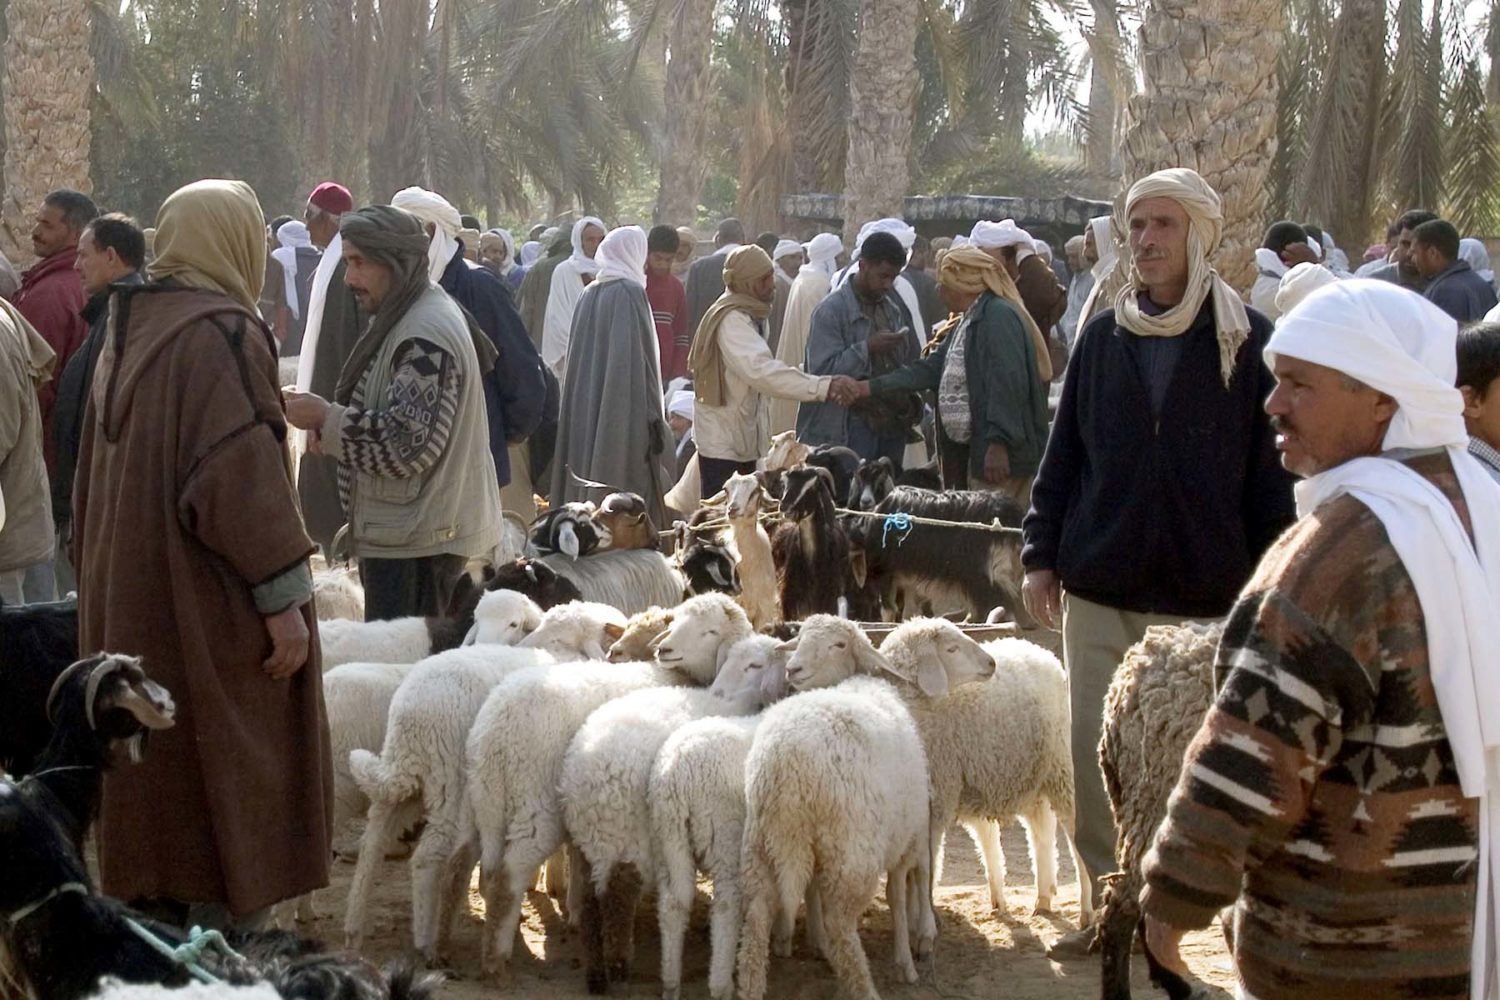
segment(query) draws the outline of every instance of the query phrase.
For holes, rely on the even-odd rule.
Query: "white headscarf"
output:
[[[1053,257],[1053,252],[1050,244],[1042,240],[1033,240],[1033,246],[1034,252],[1045,260],[1051,260]]]
[[[998,249],[1013,246],[1017,248],[1016,259],[1018,263],[1035,252],[1035,242],[1028,232],[1018,227],[1012,218],[997,222],[981,220],[976,223],[970,235],[970,242],[981,249],[987,250]]]
[[[1089,219],[1089,226],[1093,231],[1098,259],[1092,267],[1092,272],[1097,282],[1103,278],[1114,268],[1117,258],[1117,252],[1112,230],[1112,217],[1107,215]]]
[[[1464,238],[1460,240],[1459,259],[1468,262],[1475,273],[1488,283],[1494,284],[1495,273],[1492,267],[1488,250],[1480,240],[1473,238]]]
[[[694,410],[695,394],[690,390],[679,390],[671,393],[667,409],[668,416],[677,415],[690,420],[694,419]]]
[[[539,258],[542,248],[542,244],[538,241],[531,240],[524,243],[521,248],[519,256],[521,265],[529,268]]]
[[[862,227],[857,235],[855,247],[852,256],[852,260],[858,259],[860,249],[866,239],[875,232],[884,232],[895,236],[903,249],[909,253],[915,242],[916,230],[901,219],[892,217],[888,217],[868,222]]]
[[[1340,279],[1325,266],[1310,262],[1302,262],[1288,270],[1281,278],[1274,299],[1278,317],[1277,324],[1310,294],[1325,285],[1336,282]]]
[[[645,267],[648,254],[648,243],[646,234],[640,226],[628,226],[617,228],[608,232],[599,246],[596,255],[597,271],[596,282],[601,284],[613,280],[630,280],[644,288],[646,284]]]
[[[1450,502],[1426,479],[1402,463],[1381,458],[1358,458],[1300,482],[1295,489],[1300,516],[1345,493],[1363,502],[1379,519],[1412,580],[1425,621],[1429,668],[1464,796],[1481,799],[1477,898],[1471,961],[1471,997],[1478,1000],[1500,994],[1500,971],[1492,954],[1500,895],[1500,688],[1500,645],[1492,629],[1500,608],[1500,488],[1468,453],[1461,393],[1455,388],[1457,323],[1431,303],[1389,282],[1352,278],[1317,290],[1287,316],[1264,350],[1268,365],[1280,354],[1333,368],[1395,399],[1398,408],[1384,439],[1384,448],[1446,449],[1468,507],[1473,541]]]
[[[308,229],[304,223],[293,220],[282,225],[277,232],[278,248],[272,252],[272,257],[280,264],[284,279],[284,294],[288,309],[294,318],[300,318],[300,305],[297,292],[296,281],[298,270],[296,249],[301,247],[314,248]]]
[[[434,230],[428,252],[430,281],[437,284],[460,247],[458,236],[463,227],[460,215],[455,207],[440,195],[413,185],[397,193],[391,201],[392,206],[409,212],[425,224],[433,224]]]
[[[593,226],[607,233],[608,229],[599,217],[587,216],[576,221],[572,228],[571,235],[572,253],[569,259],[581,274],[595,275],[601,268],[595,259],[587,256],[583,248],[583,235],[586,228]]]
[[[508,274],[514,270],[518,263],[514,238],[509,231],[501,228],[492,228],[488,232],[499,237],[506,247],[506,260],[501,269],[501,275]]]
[[[818,233],[812,240],[802,246],[808,257],[800,272],[819,273],[832,277],[837,270],[837,258],[843,251],[843,245],[836,233]]]
[[[804,252],[803,245],[795,240],[781,239],[776,245],[772,256],[773,262],[778,261],[785,256],[796,255],[800,258]]]

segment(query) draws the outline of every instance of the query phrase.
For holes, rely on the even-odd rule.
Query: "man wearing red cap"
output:
[[[331,398],[344,363],[357,340],[365,319],[344,279],[345,270],[339,227],[340,217],[353,210],[353,199],[348,189],[334,182],[323,182],[312,191],[303,216],[314,245],[324,249],[311,288],[302,352],[298,365],[297,390]],[[308,454],[301,456],[298,485],[306,527],[310,536],[328,553],[334,536],[346,521],[337,484],[337,462],[327,456]]]

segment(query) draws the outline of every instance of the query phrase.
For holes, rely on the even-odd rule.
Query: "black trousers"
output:
[[[435,556],[407,559],[361,559],[359,563],[360,574],[365,592],[365,621],[373,621],[415,616],[439,616],[446,613],[458,578],[464,570],[466,560],[463,556],[445,554]]]
[[[700,479],[700,498],[707,499],[721,491],[729,478],[736,473],[750,474],[756,471],[756,461],[740,462],[734,460],[708,458],[700,452],[698,456]]]

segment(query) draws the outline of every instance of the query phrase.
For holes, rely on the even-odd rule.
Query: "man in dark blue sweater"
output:
[[[1180,168],[1152,174],[1133,185],[1126,204],[1130,250],[1125,287],[1111,307],[1097,313],[1079,332],[1025,522],[1026,607],[1046,625],[1061,619],[1070,691],[1079,853],[1094,879],[1115,870],[1115,832],[1097,758],[1104,695],[1125,652],[1153,625],[1224,617],[1264,550],[1295,517],[1290,477],[1280,465],[1263,403],[1275,382],[1260,359],[1272,327],[1263,316],[1247,308],[1207,261],[1220,242],[1222,217],[1219,197],[1196,172]],[[1056,957],[1080,956],[1089,937],[1071,934],[1055,947]]]

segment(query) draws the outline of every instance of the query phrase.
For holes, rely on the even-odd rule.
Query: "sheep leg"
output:
[[[1132,942],[1136,926],[1140,921],[1140,911],[1135,899],[1122,882],[1109,882],[1104,889],[1095,943],[1099,947],[1101,967],[1101,1000],[1131,1000],[1130,975]]]
[[[771,952],[776,958],[792,958],[794,947],[795,925],[796,912],[778,904],[775,912],[771,940]],[[717,879],[715,883],[717,894]]]
[[[1080,927],[1087,927],[1093,922],[1095,915],[1093,896],[1093,879],[1086,866],[1076,844],[1074,833],[1075,824],[1070,814],[1065,814],[1059,819],[1076,870],[1079,888]]]
[[[965,825],[980,854],[986,873],[992,909],[997,912],[1004,912],[1006,907],[1004,886],[1006,875],[1006,862],[1001,843],[999,823],[990,819],[978,818]]]
[[[713,894],[710,912],[711,954],[709,976],[709,992],[712,1000],[728,1000],[732,997],[734,965],[740,930],[742,903],[739,879],[736,873],[716,873],[713,882]],[[772,936],[773,944],[782,933],[784,920],[778,912]],[[782,939],[789,955],[791,933],[787,929]]]
[[[826,959],[828,955],[828,944],[824,921],[821,894],[815,882],[810,882],[805,893],[806,920],[805,933],[805,946],[814,954]]]
[[[585,897],[593,890],[581,876],[575,876],[574,873],[581,870],[584,863],[582,853],[576,846],[569,844],[567,848],[568,870],[567,892],[564,905],[570,926],[579,927],[581,910],[585,903]]]
[[[514,889],[502,862],[504,844],[495,831],[485,830],[481,835],[480,893],[485,903],[485,924],[481,934],[481,967],[484,974],[493,977],[499,985],[509,985],[509,967],[516,931],[519,924],[523,895]]]
[[[825,911],[827,938],[827,957],[846,996],[860,1000],[880,1000],[874,986],[867,958],[858,937],[857,924],[869,895],[840,884],[820,874],[820,893]]]
[[[451,892],[452,875],[449,871],[449,864],[456,848],[454,829],[434,813],[418,842],[410,862],[412,890],[412,931],[414,947],[430,967],[440,964],[437,942],[444,897]]]
[[[918,862],[913,868],[910,876],[911,892],[912,924],[915,930],[916,959],[925,961],[933,954],[937,932],[936,918],[933,903],[933,884],[930,857],[919,857]]]
[[[1027,831],[1035,877],[1036,899],[1034,914],[1051,912],[1053,898],[1057,891],[1056,814],[1046,800],[1042,800],[1020,817]]]
[[[678,1000],[680,993],[684,939],[688,924],[694,895],[696,871],[689,857],[686,872],[681,870],[680,859],[667,859],[661,867],[658,879],[658,919],[661,942],[661,972],[663,1000]],[[714,889],[714,907],[719,906],[720,888],[716,879]]]
[[[618,864],[611,872],[601,902],[604,916],[603,944],[609,982],[628,982],[634,953],[635,914],[643,888],[643,876],[635,864]]]
[[[316,911],[313,906],[313,893],[309,892],[298,898],[296,907],[295,920],[300,923],[310,923],[317,919]]]
[[[563,897],[567,890],[567,877],[565,872],[566,858],[566,851],[560,845],[557,850],[553,852],[546,862],[545,867],[545,890],[549,897],[556,899]]]
[[[345,932],[345,948],[357,952],[361,950],[366,914],[376,872],[384,856],[386,844],[398,830],[399,816],[401,804],[376,801],[371,803],[365,830],[362,836],[358,859],[350,884],[344,928]]]
[[[439,954],[448,954],[454,925],[459,914],[467,909],[468,892],[474,868],[479,856],[478,846],[471,841],[463,844],[455,851],[446,864],[445,876],[446,888],[439,902],[438,931],[436,949]]]
[[[589,865],[581,853],[576,856],[581,863],[570,870],[570,883],[583,883],[588,885],[588,891],[584,894],[579,911],[582,933],[587,987],[589,994],[600,995],[608,992],[608,980],[605,967],[604,950],[604,917],[600,899],[593,887]],[[574,852],[570,850],[570,861],[575,858]]]
[[[893,869],[887,872],[886,896],[892,922],[893,950],[893,962],[898,978],[909,984],[917,983],[918,978],[911,951],[907,869]]]
[[[764,857],[747,850],[742,878],[744,896],[743,917],[737,960],[740,1000],[764,1000],[769,960],[768,950],[773,911],[776,904],[777,893],[769,866]]]

